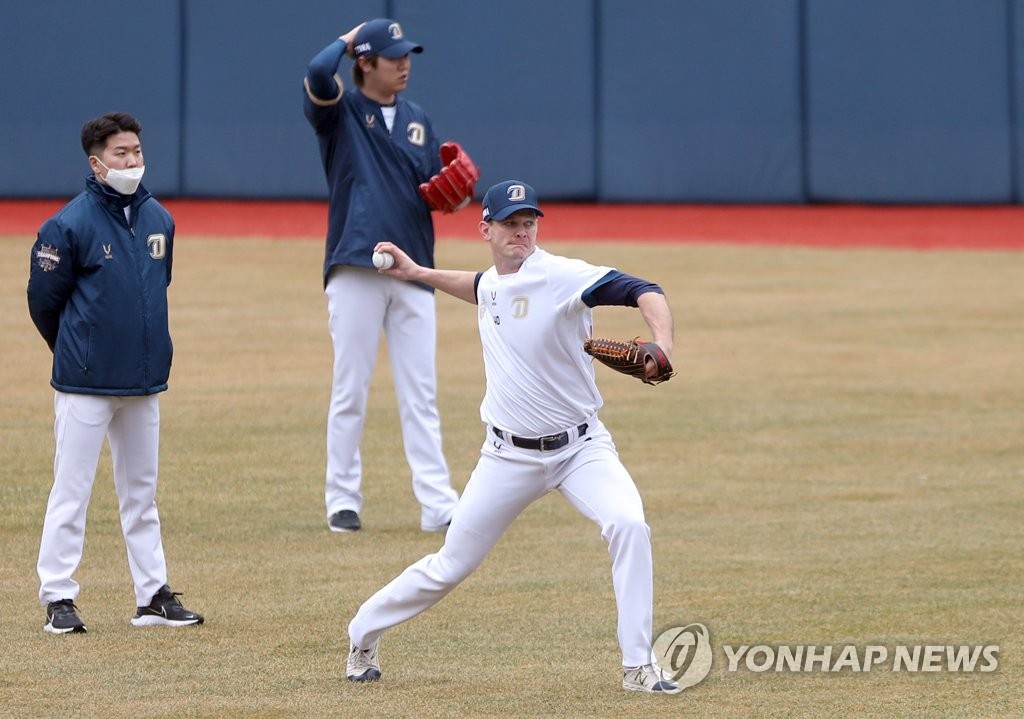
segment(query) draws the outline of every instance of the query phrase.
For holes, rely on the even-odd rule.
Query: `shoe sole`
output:
[[[362,674],[357,676],[348,676],[347,679],[353,682],[368,682],[380,680],[381,676],[380,671],[371,668]]]
[[[628,685],[624,683],[622,688],[629,691],[657,694],[668,694],[668,695],[680,693],[682,690],[681,686],[674,689],[668,690],[656,690],[637,685]]]
[[[49,624],[43,626],[44,632],[57,635],[72,633],[87,633],[87,629],[84,625],[76,627],[66,628],[56,628]]]
[[[330,531],[336,533],[350,533],[360,531],[362,527],[344,528],[340,528],[329,525]]]
[[[199,619],[193,620],[170,620],[166,618],[158,616],[143,616],[141,617],[133,617],[130,623],[134,626],[158,626],[179,627],[202,624],[203,620]]]

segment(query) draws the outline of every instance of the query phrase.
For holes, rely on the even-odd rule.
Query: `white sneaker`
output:
[[[622,687],[627,690],[654,693],[674,694],[681,691],[680,685],[665,678],[659,667],[650,664],[642,666],[629,668],[624,668]]]
[[[350,644],[350,649],[347,660],[347,668],[346,673],[349,681],[363,682],[380,680],[381,676],[378,653],[379,645],[379,638],[373,642],[370,648],[364,650],[357,648],[354,644]]]

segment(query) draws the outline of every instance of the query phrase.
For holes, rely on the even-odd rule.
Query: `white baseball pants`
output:
[[[415,616],[438,603],[479,565],[515,518],[532,503],[550,491],[558,490],[581,514],[599,525],[611,557],[612,579],[618,614],[617,634],[624,666],[638,666],[650,663],[653,604],[653,572],[650,530],[645,520],[641,497],[628,471],[622,465],[610,435],[597,418],[591,418],[586,435],[553,452],[519,449],[497,438],[489,428],[478,463],[465,488],[441,549],[415,563],[362,604],[348,628],[352,644],[367,649],[384,631]]]
[[[157,485],[160,417],[158,395],[121,397],[63,393],[55,393],[55,437],[54,482],[48,501],[43,527],[37,569],[41,584],[39,598],[42,604],[67,598],[76,599],[80,589],[73,576],[83,556],[87,512],[103,442],[108,438],[111,451],[115,489],[119,504],[120,519],[138,606],[146,606],[168,579],[155,497]]]
[[[436,398],[436,323],[434,294],[420,287],[378,274],[375,270],[342,265],[333,269],[325,290],[328,302],[329,324],[334,350],[332,391],[327,423],[327,461],[325,495],[327,516],[346,509],[360,512],[363,504],[361,459],[359,449],[365,421],[367,399],[382,327],[386,337],[406,458],[411,470],[414,495],[421,505],[421,529],[436,530],[448,522],[458,501],[443,453],[440,422]]]

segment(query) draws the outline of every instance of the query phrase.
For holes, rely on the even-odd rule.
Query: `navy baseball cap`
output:
[[[483,199],[482,220],[487,221],[500,221],[518,211],[527,209],[535,211],[538,216],[543,216],[543,212],[540,211],[536,193],[530,185],[517,180],[510,180],[495,185],[488,189]]]
[[[377,55],[392,59],[398,59],[412,52],[419,53],[423,51],[423,47],[406,39],[400,25],[395,21],[384,17],[366,22],[358,32],[353,41],[353,51],[356,56]]]

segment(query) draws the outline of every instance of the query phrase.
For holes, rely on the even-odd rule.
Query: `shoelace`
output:
[[[51,611],[52,616],[65,616],[69,614],[73,614],[77,612],[77,608],[73,602],[69,600],[56,602]]]
[[[158,593],[156,598],[162,606],[183,606],[177,597],[182,596],[182,592],[172,592],[162,592]]]
[[[354,662],[361,667],[369,668],[373,668],[373,661],[374,653],[372,648],[370,649],[356,649]]]

